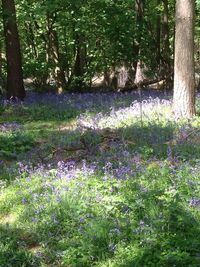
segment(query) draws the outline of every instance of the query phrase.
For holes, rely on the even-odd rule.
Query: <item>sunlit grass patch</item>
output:
[[[6,225],[13,224],[14,224],[17,218],[17,213],[13,214],[2,215],[4,216],[1,215],[0,218],[0,224]]]

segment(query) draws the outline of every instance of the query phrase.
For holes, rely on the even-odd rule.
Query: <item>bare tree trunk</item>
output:
[[[55,66],[54,73],[54,77],[56,85],[57,93],[61,94],[66,88],[65,72],[64,71],[61,65],[60,60],[59,46],[57,34],[56,30],[54,28],[54,21],[52,20],[50,15],[47,16],[48,24],[49,43],[49,47],[50,57],[52,60]]]
[[[195,92],[194,61],[194,24],[195,4],[195,0],[176,0],[176,23],[175,46],[175,54],[174,77],[174,89],[173,102],[175,115],[187,118],[191,118],[195,113]]]
[[[164,64],[163,64],[165,76],[169,78],[166,78],[166,88],[169,89],[171,88],[172,84],[172,80],[171,75],[168,75],[171,73],[171,69],[170,50],[170,44],[169,23],[169,13],[168,4],[168,0],[163,0],[164,13],[163,14],[163,54]]]
[[[6,46],[7,68],[7,83],[6,87],[7,91],[7,98],[10,99],[11,97],[14,98],[24,99],[25,95],[25,91],[23,81],[23,75],[21,58],[20,45],[17,25],[16,18],[16,13],[14,0],[2,0],[3,18],[4,30],[5,42]]]
[[[76,40],[75,57],[74,72],[74,76],[76,80],[76,85],[80,90],[82,89],[84,85],[84,80],[83,82],[85,72],[86,64],[86,47],[84,41],[84,37],[79,34],[76,34]]]
[[[30,22],[24,22],[24,25],[27,30],[27,34],[26,36],[27,40],[27,44],[30,49],[30,51],[34,58],[36,59],[38,58],[38,54],[37,47],[35,43],[35,36],[32,25]]]
[[[2,43],[0,40],[0,80],[2,76],[2,74],[3,63],[2,50]]]
[[[4,89],[3,86],[4,84],[2,72],[3,72],[3,61],[2,46],[2,42],[0,39],[0,96],[2,94]]]
[[[144,0],[136,0],[135,4],[136,16],[136,25],[138,33],[138,37],[137,37],[135,49],[136,53],[135,55],[137,59],[137,64],[135,64],[136,68],[135,77],[135,82],[136,84],[141,82],[144,80],[143,63],[140,59],[141,45],[141,41],[142,35],[141,33],[143,25],[144,7]]]
[[[161,40],[161,18],[160,13],[157,14],[156,25],[156,49],[157,47],[156,59],[158,66],[158,70],[160,70],[161,54],[161,44],[160,46]],[[157,5],[159,8],[160,2],[160,0],[157,0]]]

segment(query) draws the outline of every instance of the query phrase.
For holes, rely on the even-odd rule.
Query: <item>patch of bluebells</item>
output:
[[[60,204],[61,206],[66,194],[71,191],[71,193],[74,199],[79,199],[81,190],[84,189],[84,181],[85,180],[90,179],[94,174],[99,172],[102,173],[102,177],[107,177],[107,181],[114,179],[121,180],[127,179],[133,172],[130,167],[119,166],[114,166],[110,163],[106,163],[106,165],[102,167],[95,163],[88,164],[84,159],[82,164],[77,165],[75,161],[71,161],[67,162],[61,161],[57,163],[57,166],[53,165],[46,165],[39,164],[36,166],[30,165],[30,166],[22,162],[18,163],[19,171],[19,177],[16,181],[16,185],[21,189],[18,193],[21,199],[21,203],[24,207],[24,209],[29,211],[32,215],[31,219],[32,223],[42,223],[49,221],[48,223],[56,225],[60,222],[53,207]],[[91,204],[91,201],[95,202],[100,205],[102,205],[103,197],[100,192],[90,191],[94,195],[93,200],[88,196],[88,199],[85,198],[85,208]],[[93,214],[87,211],[87,215],[79,219],[79,224],[84,224],[86,220],[93,220],[94,218]],[[43,215],[47,212],[49,205],[52,206],[52,212],[50,211],[49,218]],[[69,183],[73,180],[77,181],[72,189]],[[109,194],[112,195],[115,193],[115,189],[110,188]],[[118,235],[117,226],[114,229],[112,233]],[[128,212],[128,209],[124,206],[122,213]],[[84,180],[79,181],[80,176],[83,176]],[[24,176],[23,180],[19,179]],[[120,184],[116,185],[120,187]]]
[[[22,127],[22,125],[16,122],[3,122],[5,123],[0,123],[0,132],[4,132],[13,131],[20,130]]]
[[[65,163],[64,161],[59,161],[57,164],[57,166],[55,174],[58,179],[66,178],[67,179],[73,179],[75,176],[76,169],[75,166],[75,161],[69,161]]]
[[[143,120],[150,121],[150,116],[154,115],[155,116],[167,119],[170,121],[173,121],[173,117],[169,114],[168,118],[168,113],[164,113],[160,112],[164,109],[169,109],[171,105],[171,101],[163,99],[149,97],[149,98],[140,102],[137,100],[133,101],[131,105],[127,107],[120,107],[116,108],[113,104],[108,112],[104,113],[105,112],[98,112],[95,116],[81,114],[77,120],[77,127],[83,131],[86,129],[102,129],[107,127],[112,128],[116,128],[120,124],[126,123],[127,120],[135,120],[141,117],[141,115]]]
[[[196,209],[200,211],[200,199],[198,198],[192,198],[191,200],[190,198],[189,205],[191,207],[196,208],[198,208]]]
[[[115,92],[107,93],[83,93],[85,94],[74,93],[58,95],[51,93],[44,94],[40,94],[28,92],[24,102],[25,105],[30,105],[39,103],[40,104],[52,104],[56,106],[64,106],[66,110],[68,107],[84,111],[91,110],[89,111],[95,110],[99,108],[103,110],[107,107],[115,106],[116,107],[124,107],[131,104],[135,100],[141,101],[141,97],[139,91],[133,91],[131,92],[122,93],[118,92],[114,93]],[[154,98],[158,97],[162,99],[166,98],[166,94],[159,92],[147,90],[142,90],[142,99],[148,99],[150,96]],[[169,96],[172,94],[169,92]]]
[[[24,161],[18,163],[18,178],[15,182],[19,190],[18,195],[25,210],[30,213],[32,223],[34,225],[42,223],[48,226],[48,235],[50,239],[55,239],[58,232],[63,230],[67,216],[71,216],[69,223],[74,220],[72,224],[76,231],[75,236],[81,239],[83,235],[87,236],[87,229],[92,221],[98,220],[98,211],[102,217],[104,221],[109,220],[109,227],[105,230],[110,237],[106,247],[109,252],[114,253],[117,248],[117,244],[126,229],[131,229],[134,241],[140,234],[148,237],[151,235],[151,228],[147,217],[140,216],[137,222],[133,223],[130,216],[131,212],[136,209],[141,213],[145,212],[145,201],[150,195],[150,202],[156,191],[159,198],[162,192],[155,182],[162,178],[159,173],[155,178],[153,173],[149,172],[147,178],[145,175],[148,167],[153,160],[161,171],[168,165],[152,157],[144,162],[141,155],[137,152],[128,150],[126,146],[117,146],[110,149],[113,151],[106,151],[96,158],[84,159],[81,163],[74,160],[65,161],[61,160],[46,164],[28,164]],[[115,94],[105,95],[103,94],[65,95],[61,97],[49,94],[44,97],[37,98],[35,95],[29,95],[24,105],[34,105],[38,101],[39,104],[59,105],[60,112],[65,109],[75,109],[86,112],[86,113],[78,117],[78,130],[82,133],[89,128],[95,131],[106,127],[115,128],[120,123],[127,119],[132,119],[139,118],[142,104],[143,119],[150,122],[149,114],[152,112],[158,116],[158,119],[164,115],[158,112],[164,108],[168,109],[171,105],[171,101],[158,98],[146,97],[146,100],[135,99],[136,94]],[[62,206],[68,193],[70,197],[70,201],[77,200],[78,203],[81,201],[81,207],[75,202],[76,212],[69,215],[65,213],[65,206]],[[135,192],[130,191],[129,194],[124,194],[121,198],[120,193],[121,188],[129,182],[130,190],[134,183],[138,183],[134,188]],[[200,209],[200,200],[197,198],[192,198],[188,203],[189,207]],[[101,177],[101,188],[95,187],[96,181],[91,183],[89,189],[87,189],[85,184],[90,182],[95,175],[95,178]],[[171,161],[171,165],[176,162],[170,146],[168,146],[167,153],[167,160]],[[182,183],[182,175],[181,173],[178,181],[176,170],[169,172],[173,180],[177,179],[177,183]],[[193,177],[199,172],[200,167],[193,167],[189,166]],[[187,183],[194,188],[199,186],[192,180]],[[138,178],[143,179],[148,179],[148,184],[143,184]],[[93,234],[90,239],[94,242],[97,240],[97,236]],[[152,143],[155,142],[155,135],[151,134]],[[138,199],[131,199],[129,195],[136,195]],[[87,114],[92,111],[96,112],[93,116]],[[124,203],[124,200],[129,201],[130,207]],[[59,252],[57,258],[62,257],[62,252]],[[84,190],[88,190],[86,196],[83,194]],[[103,112],[97,111],[97,107],[103,110]],[[185,134],[185,129],[181,129],[181,133]],[[125,227],[121,226],[121,217]],[[66,236],[73,229],[68,229]],[[120,105],[116,103],[121,99]],[[171,118],[166,118],[170,123]],[[152,187],[154,182],[156,189]],[[166,204],[164,198],[162,203]],[[152,133],[156,130],[152,128]],[[157,143],[162,142],[160,139]],[[141,135],[140,131],[137,135]],[[49,231],[50,226],[52,232]],[[164,186],[160,184],[159,187]]]
[[[8,101],[4,101],[4,105],[16,105],[26,107],[49,107],[52,113],[55,108],[57,116],[64,114],[74,112],[74,114],[84,114],[93,113],[97,115],[90,117],[90,121],[87,116],[80,115],[77,125],[88,125],[96,128],[96,126],[103,127],[101,124],[108,124],[111,128],[113,119],[116,125],[116,120],[120,121],[124,120],[124,116],[128,116],[135,117],[140,116],[142,106],[142,112],[147,115],[148,111],[155,110],[155,106],[158,109],[169,106],[171,101],[166,100],[166,95],[161,92],[155,92],[144,90],[141,96],[138,91],[129,92],[125,93],[93,93],[77,94],[79,93],[58,95],[51,93],[44,94],[42,95],[30,92],[27,92],[27,96],[23,103]]]

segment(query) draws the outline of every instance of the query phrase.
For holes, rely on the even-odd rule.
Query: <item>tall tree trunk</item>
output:
[[[166,88],[169,89],[172,85],[172,79],[170,74],[171,70],[171,66],[170,51],[170,44],[169,23],[169,15],[168,0],[163,0],[163,5],[164,9],[163,14],[163,58],[164,62],[163,63],[165,76],[166,78]]]
[[[2,50],[2,43],[0,39],[0,79],[1,81],[2,73],[3,63]]]
[[[142,24],[144,9],[144,0],[135,0],[134,10],[135,14],[135,27],[137,35],[133,43],[133,48],[132,48],[134,59],[131,65],[129,66],[128,67],[128,74],[127,81],[125,85],[126,88],[133,88],[131,87],[135,86],[135,82],[137,82],[138,70],[138,66],[140,66],[139,58],[140,52],[141,34],[142,28]]]
[[[75,36],[76,41],[75,54],[74,74],[75,80],[75,83],[77,87],[77,89],[83,89],[84,85],[84,77],[86,65],[86,48],[83,35],[77,34]]]
[[[142,61],[140,60],[141,48],[142,31],[143,25],[144,7],[144,0],[136,0],[135,4],[136,16],[136,22],[137,34],[138,34],[136,42],[135,51],[136,52],[135,55],[137,59],[137,64],[135,64],[136,68],[135,79],[135,84],[137,84],[141,83],[144,79],[144,71],[143,67],[144,65]]]
[[[22,100],[23,100],[25,96],[25,92],[23,80],[23,75],[21,58],[20,45],[17,25],[16,18],[16,13],[15,4],[14,0],[2,0],[3,18],[4,30],[5,42],[6,46],[7,68],[7,83],[6,87],[7,91],[7,97],[8,99],[13,98],[18,98]]]
[[[156,24],[156,49],[157,47],[156,59],[158,66],[158,70],[160,70],[161,53],[161,44],[160,46],[161,40],[161,20],[160,11],[156,11],[159,13],[157,13]],[[161,2],[160,0],[157,0],[157,6],[159,7]]]
[[[195,113],[195,92],[194,61],[194,24],[195,4],[195,0],[176,0],[176,23],[175,46],[175,54],[174,77],[174,89],[173,102],[175,115],[187,118],[191,118]]]
[[[3,92],[3,88],[4,90],[3,85],[4,83],[2,74],[3,70],[3,61],[2,46],[2,42],[0,39],[0,94],[4,93]]]
[[[52,16],[48,14],[47,16],[48,24],[49,43],[49,55],[53,62],[55,66],[54,73],[54,78],[55,80],[57,93],[60,94],[66,89],[66,86],[65,73],[60,62],[59,44],[56,30],[54,28],[54,22],[51,17]]]
[[[31,23],[29,22],[24,22],[24,25],[27,30],[26,38],[27,40],[27,45],[30,49],[30,54],[32,54],[32,56],[36,59],[38,59],[38,54],[37,47],[35,41],[35,36],[33,28]]]

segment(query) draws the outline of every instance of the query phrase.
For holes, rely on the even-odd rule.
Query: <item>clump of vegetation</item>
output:
[[[12,133],[1,135],[0,136],[0,156],[3,157],[12,157],[16,158],[18,154],[25,152],[31,149],[34,145],[34,140],[31,136],[23,135],[22,133],[18,132],[10,132]]]

